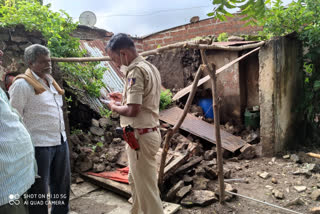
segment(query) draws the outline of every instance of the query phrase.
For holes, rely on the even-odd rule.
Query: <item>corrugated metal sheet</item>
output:
[[[215,126],[204,121],[188,113],[180,128],[186,131],[204,139],[215,144],[216,144]],[[243,147],[246,143],[239,137],[233,135],[225,131],[220,130],[221,138],[221,143],[223,148],[229,151],[234,152]],[[172,125],[176,124],[183,113],[183,110],[177,107],[174,107],[160,112],[160,120],[168,123]]]
[[[106,89],[102,89],[101,91],[103,94],[117,91],[122,92],[124,85],[123,75],[122,75],[120,71],[115,68],[111,62],[103,61],[102,61],[97,65],[99,66],[107,68],[103,76],[103,80],[102,80],[105,84],[106,85]],[[102,57],[107,55],[104,49],[104,45],[103,41],[99,40],[88,41],[82,40],[80,42],[80,48],[83,49],[87,50],[88,54],[92,57]],[[101,109],[100,108],[104,106],[102,104],[98,98],[93,98],[86,94],[82,94],[81,97],[78,97],[81,102],[90,106],[90,108],[99,113]]]
[[[123,90],[124,82],[122,77],[120,71],[117,71],[111,63],[107,61],[101,61],[98,66],[104,67],[108,68],[103,77],[103,81],[106,85],[108,93],[109,92],[119,91],[120,92]],[[105,48],[103,43],[101,40],[87,41],[81,40],[83,41],[80,41],[81,45],[81,49],[86,49],[91,57],[102,57],[107,55],[104,49]]]

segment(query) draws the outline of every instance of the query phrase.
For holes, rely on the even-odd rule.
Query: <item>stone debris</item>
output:
[[[93,169],[94,172],[98,173],[99,172],[103,172],[105,169],[106,168],[105,165],[100,163],[101,164],[94,164]]]
[[[312,200],[317,201],[319,201],[320,199],[320,190],[318,189],[316,190],[314,190],[311,194],[311,196],[310,196]]]
[[[98,120],[94,119],[92,119],[91,122],[92,126],[95,127],[99,127],[99,125],[100,125]]]
[[[81,177],[77,177],[75,182],[77,183],[75,184],[79,184],[84,182],[84,181]]]
[[[272,190],[272,194],[276,199],[280,199],[280,200],[284,199],[284,193],[282,191],[275,189]]]
[[[284,159],[289,159],[290,157],[289,153],[288,155],[284,155],[283,158]]]
[[[192,187],[192,185],[187,185],[189,186],[185,186],[180,189],[176,194],[176,202],[179,203],[181,199],[185,196],[191,191]]]
[[[207,150],[206,152],[205,150],[204,156],[204,160],[209,161],[216,157],[217,153],[216,155],[216,151],[212,150]]]
[[[104,128],[108,128],[112,126],[113,124],[110,118],[103,118],[105,117],[99,119],[99,121],[100,127]]]
[[[291,160],[296,163],[301,163],[301,161],[298,155],[294,154],[293,153],[290,157]]]
[[[236,189],[230,184],[226,183],[225,186],[225,191],[236,193],[237,193],[237,189]],[[226,193],[225,195],[225,199],[228,203],[229,202],[233,199],[237,197],[236,196],[232,194],[228,193]]]
[[[93,165],[93,163],[91,159],[87,158],[82,162],[81,161],[80,168],[79,166],[81,172],[85,172],[91,169],[92,169]]]
[[[231,173],[232,173],[230,169],[226,168],[223,169],[224,171],[223,170],[224,174],[224,178],[226,179],[230,179],[231,177]]]
[[[294,172],[293,171],[293,175],[303,175],[307,178],[311,177],[312,175],[312,173],[307,169],[300,169],[298,170]]]
[[[262,179],[266,179],[270,177],[270,174],[268,172],[264,172],[260,174],[259,173],[259,177],[264,178]]]
[[[272,178],[271,182],[274,184],[277,184],[278,182],[276,178]]]
[[[97,127],[93,126],[91,127],[90,128],[90,132],[95,135],[98,136],[103,136],[104,134],[104,129]]]
[[[204,167],[205,174],[204,174],[206,178],[211,179],[209,180],[214,180],[218,178],[218,174],[213,168],[209,167]]]
[[[181,201],[181,205],[185,206],[186,207],[200,206],[202,207],[207,206],[213,203],[218,201],[218,199],[213,191],[205,190],[192,190],[190,194],[189,194]]]
[[[270,190],[273,190],[273,187],[269,185],[266,185],[265,187]]]
[[[169,191],[166,196],[166,200],[171,201],[173,201],[177,193],[180,189],[184,187],[184,181],[182,180],[180,181],[173,186]]]
[[[210,180],[201,176],[196,176],[192,177],[194,178],[193,184],[194,183],[193,189],[196,190],[203,190],[207,189],[208,185],[208,183]]]
[[[304,205],[305,204],[303,200],[299,197],[297,198],[292,201],[288,202],[285,206],[286,207],[288,207],[296,205]]]
[[[294,186],[294,188],[297,192],[301,193],[299,192],[303,192],[308,188],[305,186]]]
[[[249,160],[254,158],[255,156],[256,158],[256,149],[254,148],[255,147],[249,144],[247,144],[242,148],[240,149],[241,155],[240,153],[239,159],[244,159]]]
[[[187,175],[184,175],[183,180],[186,186],[187,185],[192,185],[193,183],[193,178]]]

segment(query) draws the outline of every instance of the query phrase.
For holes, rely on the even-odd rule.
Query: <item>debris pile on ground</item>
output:
[[[75,172],[80,173],[85,172],[90,170],[94,172],[110,171],[120,166],[126,166],[127,162],[125,160],[123,163],[121,158],[125,148],[125,143],[119,135],[115,133],[116,127],[119,127],[119,115],[114,114],[109,118],[101,118],[98,120],[92,118],[91,126],[89,129],[88,133],[82,132],[71,135],[70,140],[72,144],[71,163],[73,168]]]

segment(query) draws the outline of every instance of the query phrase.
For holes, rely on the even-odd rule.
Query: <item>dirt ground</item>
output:
[[[294,172],[303,170],[309,162],[319,164],[319,160],[311,158],[304,159],[300,159],[302,163],[297,163],[290,159],[285,159],[281,157],[277,158],[269,158],[263,157],[250,160],[240,160],[232,159],[225,160],[224,167],[232,171],[231,179],[241,179],[248,182],[229,182],[237,191],[239,194],[286,208],[294,211],[297,213],[310,213],[311,208],[320,206],[319,201],[315,201],[311,197],[312,192],[320,187],[320,170],[316,167],[309,176],[301,175],[293,175]],[[110,213],[124,214],[129,213],[130,204],[125,199],[110,192],[102,189],[91,184],[81,187],[77,190],[76,195],[84,195],[77,199],[71,201],[71,207],[72,213],[77,214],[93,213],[97,214],[104,213]],[[222,205],[217,202],[205,207],[198,207],[188,208],[182,207],[176,214],[257,214],[280,214],[291,213],[286,211],[240,197],[237,197]],[[211,180],[208,185],[208,189],[218,192],[218,180]],[[284,199],[276,199],[272,193],[272,189],[276,189],[283,193]],[[294,186],[305,186],[306,190],[298,193]],[[299,197],[301,204],[286,206],[291,202],[295,201]],[[259,176],[262,172],[267,172],[270,176],[264,179]],[[84,192],[92,192],[87,194]]]
[[[223,166],[232,170],[232,178],[241,178],[245,179],[249,182],[247,183],[234,182],[230,184],[237,190],[239,194],[254,198],[255,199],[283,207],[302,213],[310,213],[311,208],[319,206],[319,203],[311,199],[311,193],[319,187],[320,183],[320,174],[314,173],[308,178],[304,175],[293,175],[294,171],[301,170],[306,163],[302,164],[299,164],[289,159],[277,158],[258,158],[251,160],[242,160],[237,162],[227,161]],[[252,214],[257,213],[261,214],[290,213],[290,212],[275,208],[253,201],[241,197],[237,197],[230,202],[226,202],[222,207],[218,202],[206,207],[182,208],[177,214],[224,214],[228,213],[237,214]],[[273,188],[283,192],[284,196],[282,200],[275,198],[272,194]],[[285,206],[290,202],[294,201],[297,197],[301,199],[303,204],[297,205]],[[210,181],[209,185],[214,186],[214,187],[218,193],[218,180]],[[294,186],[305,186],[306,190],[299,193],[294,188]],[[264,179],[258,176],[263,172],[268,172],[271,176],[268,178]],[[308,163],[317,161],[310,158]],[[273,177],[277,182],[276,184],[272,182]]]

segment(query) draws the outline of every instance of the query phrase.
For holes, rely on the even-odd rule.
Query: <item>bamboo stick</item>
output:
[[[193,42],[180,42],[173,44],[168,45],[163,47],[148,51],[146,51],[139,54],[143,56],[155,55],[165,51],[168,50],[179,48],[199,49],[201,50],[205,49],[214,50],[216,50],[239,51],[256,48],[261,46],[266,42],[262,41],[257,43],[239,46],[223,46],[214,44],[214,43],[210,45],[200,44]],[[75,57],[65,58],[51,57],[51,60],[57,62],[81,62],[100,61],[111,61],[110,57]]]
[[[217,154],[218,178],[219,182],[219,201],[221,205],[224,201],[225,190],[224,183],[223,163],[222,150],[221,142],[220,127],[220,123],[219,104],[216,83],[216,71],[215,66],[213,63],[212,65],[208,64],[207,56],[206,55],[205,50],[200,50],[201,54],[202,62],[203,64],[207,65],[206,68],[210,69],[207,71],[210,77],[212,85],[212,93],[214,109],[214,121],[216,137],[216,141],[217,148],[216,146]]]
[[[169,149],[170,141],[173,136],[178,130],[183,122],[189,110],[193,100],[197,88],[197,84],[200,78],[202,72],[205,68],[204,69],[205,65],[201,65],[198,69],[194,80],[192,86],[193,86],[190,94],[189,95],[186,105],[185,105],[183,113],[179,119],[179,120],[172,129],[169,129],[166,135],[163,147],[163,151],[162,153],[159,171],[158,180],[158,185],[161,191],[164,179],[164,171],[166,159],[167,154]]]

